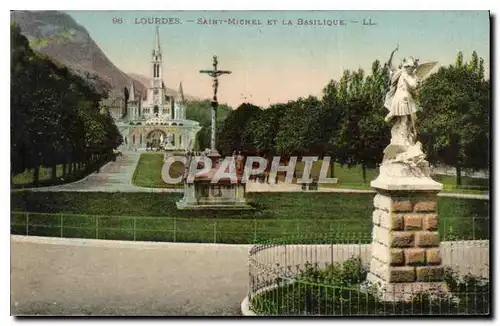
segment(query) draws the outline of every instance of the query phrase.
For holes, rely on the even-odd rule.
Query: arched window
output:
[[[135,135],[133,135],[132,139],[132,143],[135,144]]]
[[[159,64],[155,64],[153,65],[154,71],[154,77],[159,77]]]
[[[140,134],[140,144],[144,143],[143,142],[143,136],[144,135]]]

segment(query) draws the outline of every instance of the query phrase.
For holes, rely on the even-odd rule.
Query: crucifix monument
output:
[[[213,98],[211,102],[211,143],[210,148],[203,156],[209,158],[212,163],[210,171],[200,175],[196,175],[193,180],[189,181],[186,169],[184,177],[184,196],[181,200],[177,202],[177,208],[184,210],[208,209],[225,210],[238,210],[253,209],[247,203],[245,197],[245,184],[241,182],[242,178],[242,169],[238,168],[244,166],[244,157],[240,155],[236,156],[234,153],[232,157],[222,158],[216,148],[216,111],[218,104],[217,96],[218,86],[218,77],[224,74],[230,74],[231,71],[217,69],[218,62],[217,56],[213,55],[213,70],[201,70],[198,72],[207,74],[213,78]],[[235,178],[214,178],[219,167],[222,166],[227,159],[233,163],[233,167],[229,166],[229,170],[234,170],[235,174]],[[186,162],[186,167],[190,167],[192,163],[203,157],[192,155],[188,155]]]
[[[218,64],[218,60],[216,54],[213,57],[213,70],[201,70],[198,72],[206,74],[213,78],[213,98],[211,102],[212,109],[211,112],[211,146],[210,148],[211,152],[216,152],[216,146],[215,142],[216,132],[216,112],[218,105],[217,95],[218,87],[218,77],[224,74],[231,74],[231,71],[224,70],[220,70],[217,68]]]

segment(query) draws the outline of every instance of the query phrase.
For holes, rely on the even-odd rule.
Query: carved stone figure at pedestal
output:
[[[409,164],[417,164],[425,158],[425,154],[422,152],[421,143],[417,141],[417,132],[415,124],[416,118],[416,112],[420,110],[417,105],[413,97],[418,81],[426,75],[436,64],[436,62],[431,62],[419,65],[417,59],[412,58],[404,59],[399,69],[394,69],[391,65],[393,51],[389,60],[389,64],[391,75],[391,82],[390,89],[386,95],[384,106],[390,111],[384,120],[393,124],[391,131],[391,142],[388,147],[384,150],[384,163],[393,162],[401,162]]]
[[[376,284],[382,300],[387,301],[409,300],[419,292],[446,292],[443,267],[440,257],[437,208],[437,195],[442,189],[442,184],[431,179],[429,164],[426,160],[421,145],[417,140],[417,132],[415,124],[416,112],[420,110],[414,101],[413,94],[418,82],[422,78],[435,66],[436,62],[419,65],[417,59],[404,60],[398,70],[391,67],[392,56],[397,49],[391,55],[389,62],[391,69],[391,86],[384,103],[389,112],[385,121],[392,123],[391,142],[384,151],[384,156],[379,175],[370,185],[377,191],[374,202],[372,241],[372,257],[367,282]]]

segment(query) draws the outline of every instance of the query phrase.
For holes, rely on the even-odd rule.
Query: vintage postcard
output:
[[[11,316],[368,316],[384,318],[392,316],[490,316],[492,291],[490,284],[490,120],[491,100],[490,13],[486,11],[12,11],[10,15],[11,116],[10,173],[11,195]]]

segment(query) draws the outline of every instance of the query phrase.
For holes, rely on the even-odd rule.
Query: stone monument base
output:
[[[254,209],[247,202],[245,197],[246,185],[241,182],[241,176],[237,176],[236,182],[232,182],[231,179],[221,179],[216,183],[211,182],[214,174],[220,163],[221,157],[218,152],[212,150],[206,154],[212,161],[213,169],[205,175],[194,178],[193,182],[189,183],[184,178],[184,197],[176,203],[177,208],[183,210],[243,210]],[[240,158],[237,162],[242,162]]]
[[[196,181],[190,184],[185,184],[184,197],[176,203],[178,209],[195,210],[218,209],[229,210],[240,210],[253,209],[253,207],[248,204],[244,196],[245,190],[244,184],[238,183],[234,184],[228,182],[213,184],[209,182],[203,182],[194,180]]]
[[[414,282],[392,283],[388,283],[370,272],[367,276],[368,283],[376,286],[376,290],[380,300],[387,302],[409,302],[418,297],[418,294],[425,293],[431,296],[439,296],[448,294],[448,288],[446,282]]]
[[[375,285],[382,301],[408,301],[419,292],[434,293],[447,293],[447,288],[444,282],[444,270],[439,247],[440,241],[438,229],[437,200],[437,193],[442,190],[442,184],[430,179],[430,171],[428,162],[422,161],[417,164],[409,164],[401,162],[384,162],[380,168],[380,175],[370,183],[377,193],[374,199],[372,242],[372,257],[367,282]]]

